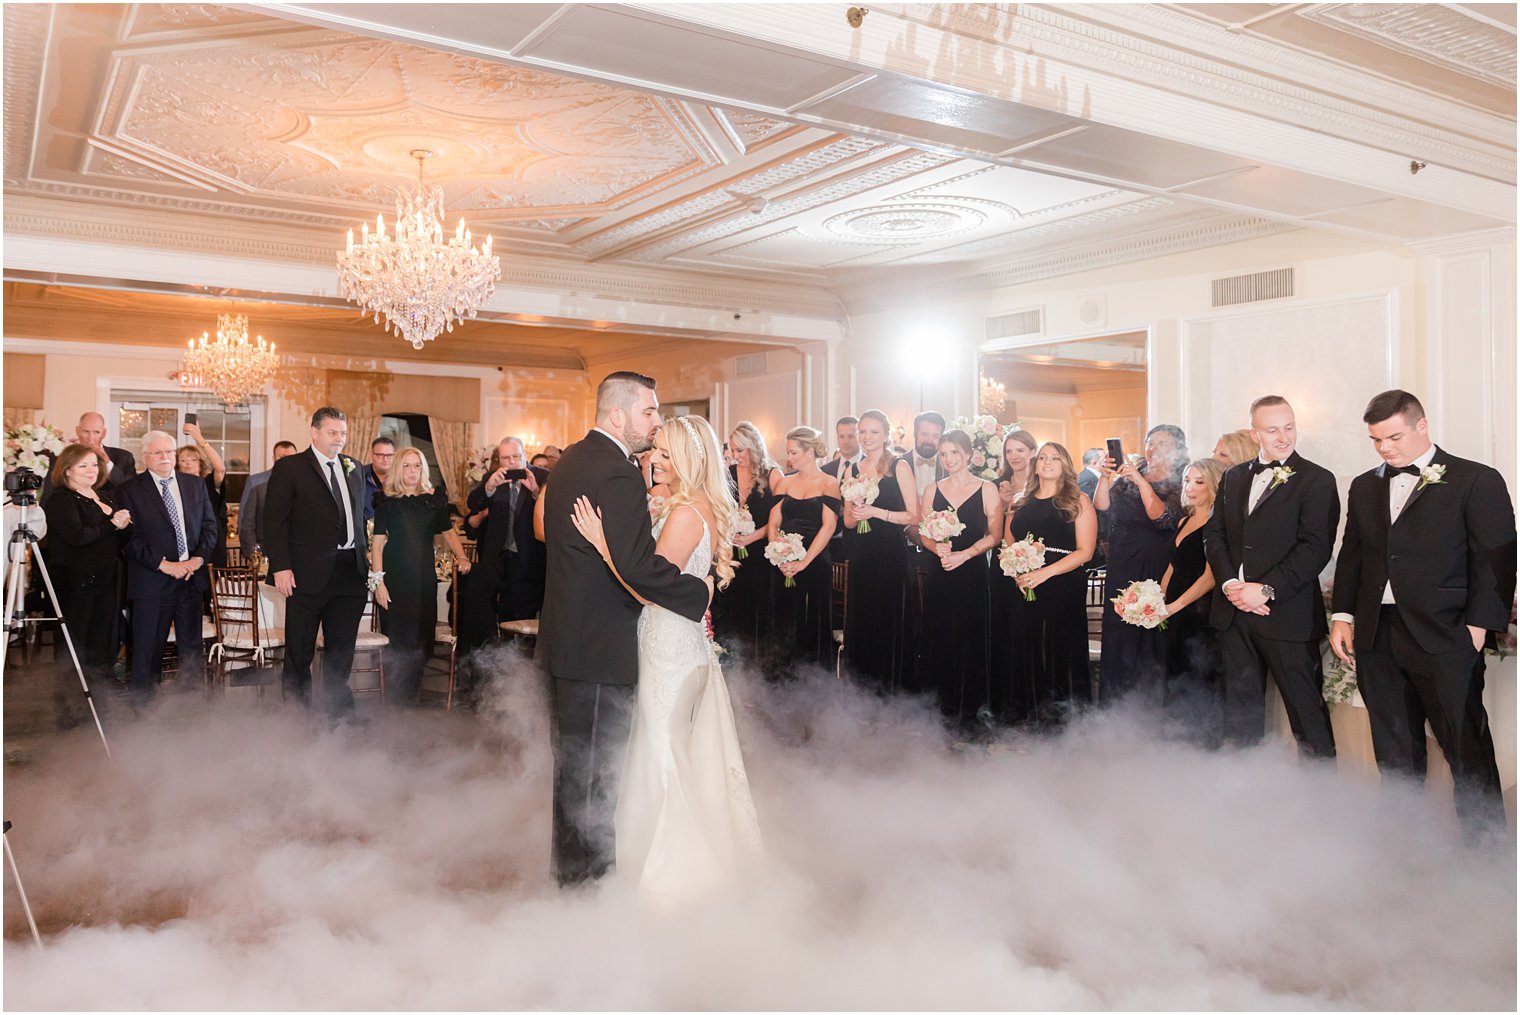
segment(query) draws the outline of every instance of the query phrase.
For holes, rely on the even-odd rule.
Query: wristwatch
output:
[[[1275,599],[1276,595],[1275,589],[1271,585],[1264,583],[1260,583],[1261,591],[1265,599],[1269,601]]]

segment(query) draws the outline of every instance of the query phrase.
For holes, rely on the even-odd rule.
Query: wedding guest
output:
[[[967,732],[991,722],[991,690],[987,551],[996,545],[1002,528],[1002,506],[996,485],[969,472],[972,442],[964,431],[957,429],[944,433],[938,446],[938,462],[946,477],[926,487],[920,502],[921,519],[933,512],[954,511],[965,529],[947,542],[935,542],[918,530],[916,536],[938,566],[929,571],[925,596],[922,661],[926,685],[935,689],[942,714],[954,725]]]
[[[801,535],[806,553],[802,560],[785,563],[774,569],[794,583],[787,588],[784,581],[772,581],[774,599],[773,642],[765,667],[769,679],[798,678],[802,666],[816,666],[829,672],[834,669],[836,652],[832,634],[832,562],[828,547],[841,513],[839,482],[818,469],[826,447],[819,430],[799,425],[786,433],[786,462],[791,472],[777,487],[780,497],[773,506],[768,519],[767,538],[771,541],[783,538],[783,533]]]
[[[1110,600],[1135,580],[1160,580],[1170,562],[1173,538],[1182,515],[1180,501],[1181,475],[1189,459],[1183,430],[1170,424],[1160,424],[1147,431],[1142,462],[1116,462],[1104,456],[1103,472],[1093,504],[1108,516],[1109,530],[1104,598]],[[1165,668],[1166,645],[1163,632],[1126,624],[1114,612],[1104,610],[1101,635],[1100,700],[1110,704],[1139,686],[1148,697],[1158,697]]]
[[[939,449],[946,425],[943,415],[934,411],[924,411],[915,417],[913,422],[914,446],[902,455],[902,459],[908,463],[914,475],[917,495],[921,500],[925,491],[933,484],[946,477],[946,472],[938,458]]]
[[[124,449],[103,445],[106,434],[106,424],[103,416],[97,412],[92,411],[82,414],[76,428],[77,443],[100,450],[106,457],[109,464],[106,468],[107,481],[112,488],[118,487],[137,473],[137,463],[135,457]],[[51,468],[43,477],[43,485],[39,491],[38,504],[44,504],[53,489]]]
[[[1372,445],[1384,464],[1353,479],[1348,496],[1347,525],[1336,564],[1331,648],[1349,664],[1354,653],[1358,686],[1367,708],[1378,767],[1385,776],[1424,779],[1427,764],[1425,726],[1427,720],[1453,774],[1456,812],[1470,841],[1505,835],[1505,810],[1488,717],[1482,700],[1485,678],[1484,644],[1508,627],[1516,580],[1516,526],[1512,500],[1500,474],[1489,466],[1455,456],[1432,443],[1423,407],[1413,394],[1396,388],[1373,397],[1362,416]]]
[[[117,500],[133,520],[127,544],[128,592],[132,600],[131,684],[134,701],[144,703],[154,695],[171,626],[174,630],[181,674],[192,683],[205,674],[202,635],[203,595],[209,586],[205,565],[217,543],[217,523],[205,482],[176,468],[175,438],[166,432],[150,431],[141,438],[141,454],[146,470],[120,487]]]
[[[246,558],[257,552],[262,552],[258,524],[263,514],[269,478],[273,468],[251,475],[245,485],[238,512],[238,529],[240,545]],[[273,445],[272,460],[277,461],[285,456],[297,453],[298,449],[293,442],[282,440]]]
[[[1079,488],[1083,494],[1091,499],[1095,494],[1101,475],[1101,464],[1106,456],[1105,450],[1101,448],[1090,448],[1084,452],[1082,457],[1083,469],[1078,473],[1077,480]]]
[[[226,566],[229,528],[229,515],[226,499],[226,470],[224,461],[215,449],[204,437],[198,423],[185,423],[183,433],[191,438],[193,444],[183,446],[177,451],[176,464],[179,472],[203,478],[217,523],[217,541],[208,562],[212,566],[221,568]]]
[[[887,442],[892,426],[884,413],[874,409],[862,413],[857,423],[862,459],[846,466],[846,479],[866,476],[877,480],[878,492],[872,505],[846,499],[843,504],[843,521],[849,557],[846,615],[844,619],[844,661],[846,669],[863,685],[879,691],[894,692],[903,689],[905,670],[914,655],[908,642],[910,585],[904,529],[916,525],[920,514],[909,464],[892,454]],[[869,532],[859,533],[854,527],[863,521],[869,524]]]
[[[403,707],[415,706],[423,670],[434,646],[438,619],[434,537],[442,533],[461,575],[469,573],[470,565],[460,541],[449,520],[449,506],[430,484],[428,466],[420,449],[409,447],[399,450],[388,472],[382,497],[376,500],[374,531],[370,549],[370,568],[381,575],[375,590],[375,603],[388,614],[385,668],[387,703]]]
[[[1204,551],[1204,529],[1210,517],[1224,472],[1216,458],[1194,460],[1185,470],[1180,498],[1184,517],[1174,543],[1171,562],[1161,581],[1165,602],[1167,659],[1163,704],[1170,721],[1182,734],[1206,747],[1217,748],[1223,741],[1223,669],[1216,636],[1209,622],[1210,596],[1216,583]]]
[[[1329,716],[1322,692],[1323,676],[1320,646],[1328,627],[1318,576],[1329,560],[1340,516],[1340,503],[1334,475],[1296,453],[1298,434],[1293,408],[1279,395],[1259,397],[1250,407],[1252,430],[1261,451],[1258,457],[1228,470],[1221,484],[1215,509],[1203,532],[1208,565],[1219,584],[1212,596],[1210,620],[1218,635],[1225,673],[1225,741],[1235,746],[1257,743],[1265,732],[1265,689],[1268,672],[1275,679],[1302,756],[1330,758],[1336,753]]]
[[[120,644],[118,629],[122,605],[119,590],[120,557],[131,513],[115,506],[114,492],[108,483],[109,459],[99,447],[78,442],[64,448],[50,470],[54,488],[42,506],[48,524],[47,558],[61,616],[68,629],[83,673],[95,697],[100,700],[111,676]],[[60,728],[67,728],[87,718],[87,704],[68,655],[60,654],[53,694]]]
[[[1006,722],[1064,723],[1074,708],[1092,704],[1086,612],[1086,568],[1097,542],[1097,512],[1077,484],[1077,474],[1069,452],[1060,444],[1045,441],[1034,456],[1032,472],[1004,527],[1004,538],[1010,544],[1030,536],[1045,545],[1045,565],[1010,579],[993,559],[994,582],[1013,587],[1014,595],[1002,597],[1005,612],[993,614],[993,626],[1008,628],[1007,656],[994,661],[1003,665],[994,672],[995,714]]]
[[[728,471],[741,513],[749,515],[755,526],[753,534],[733,537],[733,546],[747,550],[748,558],[739,558],[735,575],[729,587],[715,594],[712,611],[715,630],[720,639],[728,641],[740,657],[757,658],[766,641],[773,612],[772,593],[773,568],[763,557],[769,519],[783,474],[769,455],[764,437],[751,421],[741,421],[734,427],[728,443],[735,461]]]
[[[836,423],[836,450],[832,458],[821,466],[821,471],[838,479],[843,478],[843,469],[860,461],[863,455],[858,436],[859,418],[851,414],[840,418]]]
[[[1219,438],[1213,450],[1213,457],[1224,472],[1239,464],[1250,461],[1258,456],[1259,449],[1250,429],[1246,428],[1224,433]]]
[[[365,485],[365,496],[364,515],[366,520],[372,520],[375,516],[377,501],[384,497],[384,489],[397,453],[396,445],[391,437],[379,436],[372,441],[370,448],[370,460],[363,470]]]
[[[550,444],[544,447],[542,452],[548,460],[548,464],[543,467],[548,471],[552,471],[554,467],[558,462],[563,452],[563,450],[558,446]]]
[[[549,457],[545,454],[541,452],[531,458],[529,463],[532,467],[548,470],[551,463]]]
[[[466,652],[494,640],[500,622],[537,618],[543,603],[546,558],[544,547],[534,536],[532,514],[548,472],[527,467],[522,439],[510,435],[501,440],[492,454],[485,479],[468,494],[467,509],[472,512],[488,510],[479,540],[477,565],[463,585],[460,619],[460,649]],[[465,700],[470,700],[474,692],[466,687]]]

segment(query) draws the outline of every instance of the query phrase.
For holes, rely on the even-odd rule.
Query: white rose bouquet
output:
[[[965,524],[959,520],[956,510],[952,508],[942,511],[930,511],[919,524],[920,532],[934,542],[948,542],[965,530]]]
[[[1002,571],[1006,576],[1014,578],[1021,574],[1032,572],[1045,565],[1045,545],[1027,532],[1024,539],[1003,546],[999,555],[999,564]],[[1036,597],[1034,589],[1024,589],[1023,594],[1027,601],[1034,601]]]
[[[802,561],[806,556],[806,551],[801,534],[780,532],[780,538],[769,542],[765,550],[765,558],[779,569],[783,563]],[[789,588],[794,587],[796,583],[792,576],[786,576],[783,586]]]
[[[39,424],[25,424],[5,429],[4,464],[6,471],[25,469],[44,476],[51,468],[53,462],[66,445],[64,434],[56,427],[43,423]]]
[[[840,483],[842,498],[847,501],[855,501],[865,505],[873,505],[879,494],[879,482],[877,478],[862,475],[847,478]],[[862,519],[856,523],[855,529],[857,533],[867,533],[871,531],[868,519]]]
[[[961,429],[971,437],[972,451],[968,464],[969,471],[981,478],[995,480],[1002,468],[1002,443],[1008,434],[1021,427],[1022,423],[1016,422],[1005,427],[999,424],[994,416],[984,414],[968,417],[959,417],[950,424],[950,429]]]
[[[1121,618],[1124,622],[1147,629],[1166,628],[1165,600],[1163,591],[1156,580],[1148,579],[1132,583],[1111,600],[1118,607]]]
[[[485,448],[480,450],[471,458],[466,467],[466,478],[469,483],[474,484],[482,482],[485,478],[493,448]]]
[[[747,508],[742,508],[737,511],[734,521],[730,541],[732,542],[738,537],[751,536],[757,529],[753,518]],[[747,559],[749,554],[746,546],[740,545],[735,545],[734,557],[739,560]]]

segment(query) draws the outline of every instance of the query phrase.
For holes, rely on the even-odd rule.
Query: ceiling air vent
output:
[[[1292,297],[1294,290],[1294,268],[1284,268],[1274,270],[1212,280],[1212,307],[1220,307],[1287,297]]]
[[[739,377],[760,375],[766,373],[766,354],[762,352],[735,357],[735,374]]]
[[[1034,308],[1009,313],[987,318],[985,324],[985,339],[991,341],[1033,334],[1041,334],[1043,330],[1042,308]]]

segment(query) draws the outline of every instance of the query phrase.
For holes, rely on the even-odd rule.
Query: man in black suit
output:
[[[103,445],[107,427],[104,418],[99,412],[90,411],[82,415],[76,428],[77,443],[96,448],[105,453],[110,463],[107,482],[114,489],[123,485],[137,474],[137,464],[133,455],[125,449]],[[39,492],[39,503],[45,502],[52,490],[51,474],[44,475],[44,483]]]
[[[547,470],[525,465],[526,450],[521,439],[510,435],[499,443],[497,455],[500,466],[471,491],[466,505],[471,514],[490,508],[479,542],[480,573],[492,589],[495,621],[536,618],[542,606],[545,564],[544,547],[533,534],[533,514],[537,498],[549,475]]]
[[[141,446],[146,471],[129,479],[118,488],[119,504],[130,513],[132,524],[125,552],[128,563],[128,592],[132,599],[132,632],[131,677],[133,697],[143,703],[154,694],[171,625],[174,630],[181,673],[189,680],[204,675],[202,632],[203,597],[209,586],[204,565],[216,544],[219,530],[206,486],[199,478],[176,471],[176,439],[170,434],[154,430],[143,436]]]
[[[1080,491],[1090,499],[1094,496],[1101,477],[1100,465],[1106,458],[1106,450],[1102,448],[1091,448],[1084,452],[1082,458],[1083,469],[1077,474],[1077,483]]]
[[[364,521],[364,474],[357,461],[341,453],[347,437],[346,415],[335,407],[318,408],[311,420],[311,445],[307,450],[274,462],[259,533],[269,561],[270,583],[287,598],[283,678],[286,691],[309,703],[311,695],[311,667],[319,626],[324,640],[323,683],[327,710],[334,714],[351,712],[354,700],[347,685],[359,626],[367,600]]]
[[[851,414],[836,420],[836,454],[827,462],[820,465],[820,471],[832,476],[837,480],[843,477],[845,467],[859,462],[864,457],[859,445],[858,432],[859,419]]]
[[[612,820],[618,779],[636,697],[638,673],[637,623],[642,607],[572,524],[573,504],[584,495],[600,510],[608,547],[619,576],[642,597],[693,621],[700,621],[710,601],[711,582],[689,575],[655,553],[643,479],[632,456],[649,448],[661,424],[653,379],[639,374],[619,371],[602,380],[597,393],[597,427],[565,451],[545,492],[544,526],[547,550],[547,581],[536,654],[552,684],[552,740],[555,762],[553,817],[553,866],[561,886],[601,876],[612,866],[614,851]]]
[[[1485,640],[1508,626],[1516,579],[1516,526],[1512,502],[1501,475],[1489,466],[1453,456],[1431,443],[1423,407],[1414,395],[1396,388],[1373,397],[1363,416],[1374,448],[1385,463],[1353,480],[1348,496],[1347,525],[1336,565],[1331,648],[1350,665],[1354,651],[1358,687],[1368,710],[1375,754],[1380,772],[1424,779],[1427,759],[1425,725],[1427,718],[1454,776],[1456,809],[1470,838],[1505,829],[1504,805],[1489,723],[1483,703]]]
[[[1328,758],[1336,754],[1328,710],[1323,698],[1320,644],[1328,626],[1317,576],[1329,561],[1340,516],[1340,501],[1333,474],[1299,455],[1295,449],[1298,436],[1293,409],[1280,395],[1256,399],[1251,408],[1252,430],[1262,452],[1258,458],[1231,468],[1221,482],[1213,513],[1205,529],[1205,551],[1217,584],[1209,618],[1218,635],[1225,669],[1225,737],[1236,746],[1258,742],[1265,732],[1265,680],[1269,671],[1280,691],[1301,755]]]
[[[259,527],[267,500],[267,485],[273,468],[254,474],[247,479],[240,502],[237,523],[240,546],[245,560],[261,549],[261,538]],[[298,453],[298,449],[293,442],[282,440],[273,445],[272,460],[277,461],[286,456]]]

